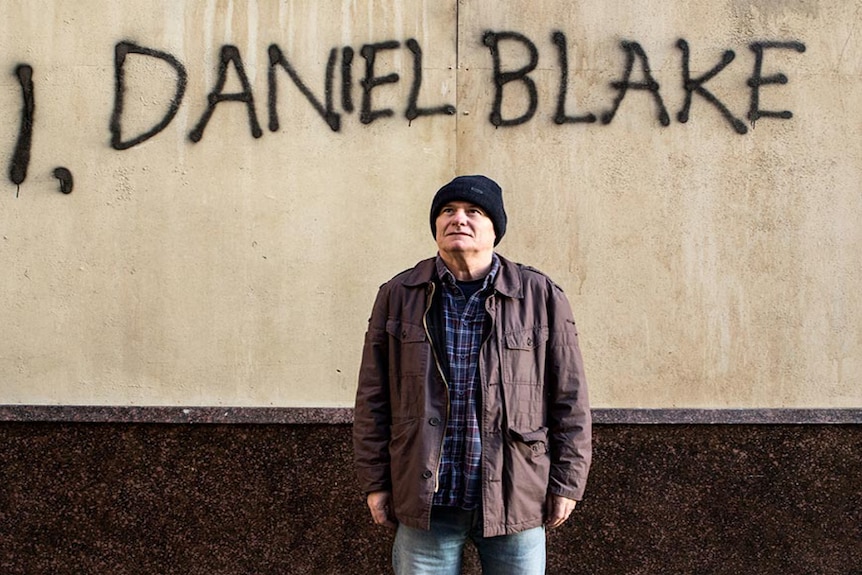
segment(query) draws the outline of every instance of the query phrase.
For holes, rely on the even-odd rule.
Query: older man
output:
[[[396,276],[379,289],[366,334],[355,406],[354,444],[357,473],[374,522],[397,529],[392,553],[395,574],[459,574],[463,546],[469,538],[475,544],[485,573],[497,575],[545,573],[545,528],[556,528],[567,519],[584,493],[591,457],[591,419],[577,331],[569,303],[559,287],[537,270],[512,262],[494,252],[508,225],[500,187],[485,176],[460,176],[441,188],[434,197],[429,215],[439,254]]]

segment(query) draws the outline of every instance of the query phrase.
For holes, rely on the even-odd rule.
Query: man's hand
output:
[[[378,491],[367,494],[367,504],[370,510],[374,523],[393,529],[397,528],[397,521],[393,511],[391,502],[392,496],[391,492],[385,491]]]
[[[575,508],[577,501],[559,495],[548,494],[546,501],[546,519],[545,524],[548,529],[554,529],[564,523]]]

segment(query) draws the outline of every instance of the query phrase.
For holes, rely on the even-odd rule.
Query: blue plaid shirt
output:
[[[478,418],[479,377],[478,368],[479,353],[486,314],[484,304],[500,265],[498,256],[493,253],[492,266],[482,285],[481,289],[467,299],[457,284],[453,275],[438,256],[436,262],[438,275],[441,279],[441,292],[442,314],[445,336],[445,351],[449,366],[447,377],[450,407],[439,472],[439,487],[433,498],[433,504],[474,510],[481,504],[481,439]]]

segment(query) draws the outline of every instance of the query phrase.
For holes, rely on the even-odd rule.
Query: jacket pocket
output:
[[[505,407],[510,426],[514,429],[535,429],[544,423],[544,385],[546,356],[549,333],[547,326],[536,326],[528,329],[513,330],[504,334],[503,349],[503,392],[505,396]]]
[[[426,365],[429,348],[425,345],[426,333],[422,326],[398,320],[387,320],[386,330],[390,337],[389,355],[390,365],[396,377],[424,374]]]
[[[544,373],[544,365],[546,354],[545,345],[548,339],[548,327],[543,326],[508,332],[504,334],[504,380],[516,385],[539,385],[542,381]]]
[[[390,367],[394,369],[394,374],[398,377],[425,373],[425,370],[429,348],[426,344],[426,332],[422,326],[398,320],[389,320],[385,326],[390,339],[389,352]]]
[[[421,415],[424,401],[425,380],[429,363],[430,347],[427,342],[426,333],[422,326],[397,319],[389,319],[385,325],[389,341],[388,350],[389,378],[392,408],[394,413],[399,413],[408,417]]]
[[[524,516],[534,516],[539,515],[546,496],[550,471],[550,456],[548,446],[548,430],[545,426],[524,431],[514,428],[508,429],[506,445],[510,453],[504,481],[510,485],[515,501],[514,505],[526,510],[534,510]]]
[[[508,433],[516,446],[523,447],[520,451],[524,456],[532,458],[541,456],[548,452],[548,429],[545,427],[541,427],[531,431],[519,431],[515,429],[509,429]]]
[[[504,334],[506,348],[514,350],[531,351],[543,346],[548,339],[549,335],[549,329],[545,326],[538,326],[531,328],[511,331]]]
[[[425,329],[420,325],[411,323],[396,319],[388,319],[386,325],[387,333],[398,340],[403,343],[412,343],[421,342],[426,339]]]

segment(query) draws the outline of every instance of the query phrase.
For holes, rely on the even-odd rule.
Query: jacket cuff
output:
[[[549,483],[549,493],[577,501],[581,501],[585,492],[586,482],[586,478],[571,478],[569,482],[563,483],[551,477]]]
[[[380,491],[392,491],[391,478],[390,480],[388,468],[368,468],[357,470],[360,487],[365,494]]]

